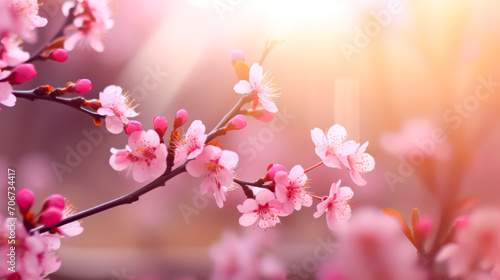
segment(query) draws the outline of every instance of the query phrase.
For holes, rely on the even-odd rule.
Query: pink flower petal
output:
[[[252,90],[251,86],[249,82],[244,80],[240,80],[233,88],[236,93],[241,94],[246,94],[251,92]]]

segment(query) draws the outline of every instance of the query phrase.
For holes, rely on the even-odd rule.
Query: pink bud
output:
[[[424,236],[428,236],[432,231],[434,227],[434,223],[431,217],[427,216],[422,216],[419,218],[418,231],[418,232]]]
[[[274,181],[275,175],[278,171],[282,171],[286,172],[286,170],[282,165],[278,164],[274,164],[268,169],[267,174],[268,174],[270,179]]]
[[[237,115],[229,122],[225,128],[226,131],[243,129],[247,124],[245,117],[242,115]]]
[[[17,192],[16,197],[17,204],[21,213],[23,215],[27,213],[31,207],[34,201],[34,195],[32,191],[28,189],[22,189]]]
[[[65,206],[65,202],[64,198],[61,195],[55,194],[53,195],[52,195],[45,200],[42,208],[42,212],[51,207],[57,208],[58,209],[63,210]]]
[[[461,216],[460,216],[455,219],[455,227],[460,230],[466,228],[468,226],[469,222],[469,216],[465,215]]]
[[[161,139],[163,137],[168,127],[168,124],[166,119],[162,116],[156,116],[153,121],[155,131],[157,132]]]
[[[176,129],[181,126],[186,122],[188,118],[188,114],[186,110],[184,109],[180,109],[176,114],[176,116],[174,122],[174,129]]]
[[[233,67],[237,61],[243,61],[245,60],[243,51],[238,49],[234,50],[233,50],[231,54],[231,58]]]
[[[125,125],[125,131],[127,135],[131,135],[133,132],[138,131],[142,131],[142,124],[140,122],[132,120],[133,121],[129,121],[127,125]]]
[[[68,58],[68,54],[66,50],[62,49],[56,49],[50,54],[50,58],[56,61],[61,63],[66,61]]]
[[[37,73],[33,64],[21,64],[14,68],[13,74],[14,72],[15,74],[15,80],[14,82],[18,83],[22,83],[30,80],[35,77]]]
[[[62,209],[60,209],[56,207],[49,207],[49,208],[42,212],[39,217],[38,222],[48,227],[52,226],[58,223],[62,219],[63,215]]]
[[[77,92],[83,94],[89,92],[92,88],[92,84],[90,80],[86,79],[79,79],[75,84],[75,88]]]
[[[263,110],[260,110],[263,114],[264,115],[257,119],[265,123],[268,123],[274,120],[275,114],[266,110],[262,109]]]

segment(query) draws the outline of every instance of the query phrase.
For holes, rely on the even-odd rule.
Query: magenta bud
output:
[[[188,114],[186,110],[184,109],[180,109],[176,114],[174,122],[174,129],[176,129],[181,126],[186,122],[188,118]]]
[[[425,216],[421,216],[419,219],[418,228],[418,232],[424,236],[429,236],[432,231],[434,227],[434,223],[431,217]]]
[[[237,61],[243,61],[245,60],[243,51],[238,49],[234,50],[233,50],[231,54],[231,59],[233,67]]]
[[[247,124],[245,117],[242,115],[238,115],[234,117],[225,128],[227,131],[232,130],[239,130],[245,128]]]
[[[27,213],[31,207],[34,201],[34,195],[32,191],[28,189],[22,189],[17,192],[16,197],[16,201],[20,211],[23,215]]]
[[[41,213],[38,222],[48,227],[52,226],[58,223],[62,219],[63,215],[62,209],[52,206],[47,209]]]
[[[58,209],[63,210],[65,206],[65,202],[64,198],[60,195],[56,194],[49,196],[45,201],[42,208],[42,212],[51,207],[54,207]]]
[[[163,137],[168,127],[168,124],[166,119],[162,116],[156,116],[153,121],[154,129],[158,134],[161,137],[159,138]]]
[[[90,80],[88,79],[79,79],[75,84],[75,88],[77,92],[83,94],[89,92],[92,88],[92,84]]]
[[[133,121],[129,121],[127,125],[125,125],[125,131],[127,135],[131,135],[133,132],[138,131],[142,131],[142,124],[140,122],[132,120]]]
[[[56,49],[50,54],[50,58],[60,63],[65,62],[68,58],[68,54],[66,50],[62,49]]]
[[[13,71],[14,74],[15,72],[15,76],[14,78],[16,83],[22,83],[30,80],[35,77],[37,73],[33,64],[25,63],[26,64],[21,64],[16,67]]]
[[[279,164],[274,164],[268,169],[267,174],[269,175],[269,179],[273,180],[274,182],[275,175],[278,171],[282,171],[286,172],[286,168]]]

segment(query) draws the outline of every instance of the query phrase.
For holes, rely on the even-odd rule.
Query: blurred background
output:
[[[151,129],[153,116],[164,115],[171,125],[176,111],[184,107],[189,113],[188,124],[200,118],[210,131],[240,97],[231,89],[238,81],[231,66],[230,51],[241,48],[249,65],[259,61],[267,39],[286,40],[266,58],[263,67],[271,73],[282,94],[276,103],[280,111],[272,123],[262,123],[248,117],[248,127],[219,139],[224,148],[240,153],[240,160],[236,172],[244,180],[252,181],[264,175],[269,163],[279,163],[289,169],[298,164],[306,168],[319,162],[309,133],[315,126],[324,130],[337,123],[346,127],[350,138],[362,143],[369,141],[367,152],[376,158],[375,170],[365,175],[368,185],[361,187],[354,185],[345,169],[318,168],[308,173],[312,193],[320,196],[327,195],[331,184],[340,179],[354,190],[353,213],[358,207],[395,208],[408,218],[412,208],[419,207],[421,214],[439,219],[440,205],[450,190],[455,198],[471,194],[479,194],[483,205],[492,205],[500,203],[498,186],[500,159],[499,138],[500,66],[500,20],[497,14],[500,3],[493,0],[421,0],[417,1],[387,0],[348,1],[344,0],[181,0],[175,1],[130,0],[111,2],[115,23],[108,36],[103,54],[83,49],[72,51],[66,63],[36,62],[38,77],[18,88],[30,89],[43,84],[62,86],[67,82],[86,77],[93,82],[93,90],[85,97],[94,99],[108,85],[119,85],[135,98],[144,128]],[[164,187],[147,194],[134,204],[120,207],[83,220],[83,235],[63,241],[59,254],[63,267],[50,279],[133,279],[142,275],[156,275],[165,279],[206,279],[212,272],[213,262],[209,249],[228,229],[240,234],[261,232],[260,228],[245,229],[238,224],[239,213],[235,207],[246,199],[241,189],[231,192],[223,209],[219,209],[211,195],[199,196],[200,179],[184,174],[172,180]],[[126,134],[113,135],[94,125],[92,119],[72,109],[41,101],[18,100],[15,108],[2,108],[0,120],[1,131],[0,164],[16,169],[18,188],[31,188],[36,194],[35,209],[39,209],[46,196],[60,192],[79,212],[142,187],[123,172],[118,174],[109,166],[110,148],[123,148],[127,142]],[[293,266],[301,266],[330,235],[324,216],[314,220],[315,205],[282,219],[282,225],[264,233],[276,240],[272,255],[292,275]],[[47,42],[64,21],[60,11],[62,0],[45,0],[39,14],[49,20],[47,27],[40,29],[38,44],[24,46],[33,53]],[[314,264],[307,264],[306,276],[292,279],[307,279],[313,275]]]

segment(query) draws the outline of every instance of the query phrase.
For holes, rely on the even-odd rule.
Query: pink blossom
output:
[[[37,0],[12,0],[11,5],[11,11],[16,21],[15,27],[16,25],[17,29],[13,31],[24,39],[30,42],[34,42],[36,39],[36,34],[34,31],[35,28],[40,27],[44,27],[47,23],[47,19],[43,18],[38,15],[39,5]]]
[[[254,99],[253,109],[254,109],[259,101],[264,108],[264,109],[270,112],[275,113],[279,110],[274,103],[274,101],[279,95],[267,73],[264,76],[263,69],[258,63],[254,63],[250,69],[249,76],[249,81],[244,80],[240,80],[234,87],[235,92],[239,94],[251,94]]]
[[[125,125],[129,122],[128,118],[134,117],[138,115],[134,110],[135,107],[131,107],[131,100],[130,102],[129,97],[122,92],[122,88],[118,86],[110,85],[104,89],[104,91],[100,93],[99,100],[102,106],[102,107],[97,110],[97,113],[103,116],[106,116],[105,120],[106,122],[106,127],[111,133],[116,134],[121,133],[123,130]]]
[[[61,226],[57,228],[57,232],[63,236],[61,237],[72,237],[80,234],[83,232],[83,228],[81,225],[80,221],[77,220],[66,224]],[[68,205],[64,208],[63,212],[63,216],[62,220],[74,214],[74,206],[72,205]]]
[[[18,84],[23,83],[30,80],[34,78],[37,74],[36,70],[33,64],[28,63],[24,63],[19,65],[14,68],[13,73],[15,74],[12,83],[14,84]]]
[[[84,94],[88,92],[92,89],[92,84],[90,80],[88,79],[79,79],[75,84],[75,88],[76,92],[81,93],[79,94]]]
[[[13,90],[12,85],[8,82],[0,82],[0,104],[10,107],[13,107],[15,104],[17,99],[15,95],[13,94]],[[3,79],[7,78],[11,73],[10,71],[1,71],[0,69],[0,81]]]
[[[21,42],[16,36],[12,35],[7,36],[0,40],[0,68],[8,66],[15,66],[29,59],[30,56],[28,52],[23,51],[20,47]]]
[[[344,224],[350,219],[351,215],[351,208],[349,204],[349,200],[351,200],[353,196],[353,191],[348,187],[339,187],[341,183],[340,179],[336,184],[334,183],[331,185],[330,192],[328,197],[324,197],[322,202],[317,205],[317,212],[312,215],[316,218],[318,218],[326,212],[327,226],[328,224],[329,229],[333,230],[336,228],[336,224]]]
[[[286,172],[286,168],[279,164],[273,164],[268,167],[267,174],[270,180],[274,181],[275,179],[275,175],[280,171]]]
[[[41,279],[51,273],[55,272],[60,268],[61,264],[60,260],[56,257],[55,252],[60,246],[60,239],[47,233],[41,234],[36,233],[32,235],[29,235],[23,224],[17,220],[15,223],[15,274],[8,270],[9,264],[8,265],[10,249],[13,245],[8,243],[10,232],[9,224],[13,220],[7,219],[0,215],[0,224],[2,225],[0,229],[0,260],[2,264],[0,267],[0,276],[7,276],[16,279]]]
[[[332,259],[337,269],[331,271],[332,275],[325,275],[325,270],[320,268],[319,270],[322,274],[320,279],[333,279],[398,280],[402,279],[409,280],[421,280],[428,279],[424,271],[418,264],[418,256],[416,250],[406,238],[402,232],[398,221],[376,209],[359,209],[350,221],[342,227],[339,227],[335,230],[338,242],[338,247]],[[330,262],[325,263],[330,266]]]
[[[62,49],[56,49],[50,53],[49,58],[60,63],[65,62],[68,58],[68,54],[66,50]],[[90,89],[84,92],[77,90],[78,91],[81,93],[85,93],[89,91]],[[87,80],[87,81],[91,82],[88,80]]]
[[[200,186],[201,195],[209,192],[213,194],[218,205],[221,209],[226,198],[227,192],[233,181],[233,171],[238,161],[238,156],[235,152],[229,151],[223,151],[218,147],[208,145],[203,150],[201,154],[191,161],[187,162],[186,169],[189,174],[195,177],[205,177]]]
[[[453,278],[461,276],[466,276],[474,272],[489,272],[498,279],[500,275],[496,273],[500,272],[500,210],[496,209],[478,209],[470,215],[466,226],[457,228],[453,244],[445,245],[438,255],[438,260],[448,260],[448,275]]]
[[[347,132],[343,126],[336,124],[329,128],[326,138],[324,133],[321,129],[317,128],[313,129],[311,133],[312,140],[316,146],[315,149],[316,154],[318,155],[326,166],[334,168],[340,168],[339,157],[347,156],[355,151],[358,145],[352,140],[344,142],[347,136]]]
[[[242,280],[265,279],[285,279],[285,271],[283,265],[276,260],[269,252],[275,247],[268,241],[273,239],[266,231],[265,236],[260,236],[258,232],[249,232],[243,236],[239,236],[230,231],[225,231],[218,242],[211,246],[210,253],[212,259],[214,263],[214,268],[210,279],[219,280],[231,280],[235,279]]]
[[[186,122],[188,118],[188,114],[186,110],[184,109],[180,109],[176,114],[174,121],[174,130],[180,127],[181,126]]]
[[[362,177],[360,173],[365,173],[370,171],[374,169],[375,163],[374,159],[370,154],[364,153],[368,145],[368,141],[358,148],[357,148],[355,152],[346,156],[340,158],[340,159],[350,172],[350,176],[354,183],[360,186],[366,185],[366,181]]]
[[[71,51],[78,45],[86,47],[89,46],[98,52],[104,52],[104,47],[103,40],[105,39],[107,32],[113,27],[114,22],[111,18],[111,12],[108,6],[108,1],[102,0],[78,0],[73,14],[75,18],[72,25],[68,26],[65,30],[65,34],[68,36],[64,43],[64,48],[69,51]],[[67,17],[70,9],[75,6],[71,0],[63,4],[63,12]]]
[[[287,214],[291,214],[295,208],[298,212],[302,206],[310,207],[312,204],[312,198],[309,194],[305,189],[308,178],[304,173],[304,169],[299,165],[297,165],[292,168],[290,172],[288,173],[281,171],[276,172],[274,179],[276,186],[275,191],[277,199],[284,204],[284,212]]]
[[[198,156],[203,150],[207,136],[205,133],[205,127],[200,120],[195,120],[191,125],[186,133],[182,139],[176,143],[174,165],[174,169],[180,166],[185,163],[188,159],[192,159]]]
[[[128,141],[128,146],[124,150],[111,149],[112,155],[109,162],[112,168],[117,171],[121,171],[127,169],[132,163],[132,172],[134,180],[138,182],[143,182],[152,177],[157,177],[163,174],[166,169],[166,165],[167,149],[165,145],[161,143],[158,134],[153,130],[146,131],[136,131],[131,134]]]
[[[280,223],[280,220],[278,216],[287,216],[283,210],[283,204],[277,200],[274,194],[270,191],[266,189],[262,189],[262,190],[258,192],[255,199],[247,199],[241,204],[236,207],[243,214],[239,220],[240,225],[245,226],[249,226],[254,224],[258,221],[258,225],[262,228],[268,229],[272,227],[275,227],[277,223]]]

